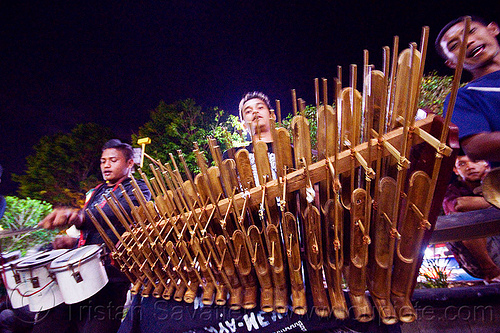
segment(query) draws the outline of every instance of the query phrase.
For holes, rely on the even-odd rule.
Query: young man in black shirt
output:
[[[87,194],[87,200],[83,209],[67,207],[56,208],[38,224],[47,229],[61,228],[73,225],[82,231],[78,246],[96,244],[102,244],[103,240],[85,211],[86,207],[90,210],[104,229],[109,237],[116,243],[117,240],[95,206],[99,206],[113,224],[119,233],[126,231],[105,201],[105,197],[113,192],[123,207],[130,213],[130,208],[119,188],[120,183],[136,206],[138,201],[132,191],[131,174],[134,165],[133,156],[132,146],[115,139],[109,141],[103,146],[100,164],[102,175],[105,182],[100,184]],[[52,309],[38,313],[33,332],[53,332],[56,326],[58,332],[116,332],[120,325],[127,292],[130,286],[130,282],[124,274],[107,259],[105,266],[109,281],[107,285],[96,294],[84,301],[70,305],[62,304]],[[150,200],[150,193],[142,180],[136,180],[146,200]]]

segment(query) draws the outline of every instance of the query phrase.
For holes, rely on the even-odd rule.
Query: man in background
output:
[[[455,164],[454,171],[459,178],[451,183],[448,187],[443,203],[443,208],[446,215],[458,212],[465,212],[491,207],[482,195],[481,186],[481,182],[484,178],[490,169],[488,162],[483,160],[477,161],[473,161],[467,156],[460,151]],[[451,250],[462,268],[474,277],[482,279],[487,283],[500,283],[500,268],[492,259],[500,260],[500,253],[497,252],[500,245],[500,238],[497,236],[487,238],[471,239],[447,243],[447,247]]]

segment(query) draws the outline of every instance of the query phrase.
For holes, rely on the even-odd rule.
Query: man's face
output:
[[[108,148],[110,149],[105,149],[102,153],[100,161],[100,166],[103,178],[108,184],[112,185],[119,181],[122,178],[128,176],[131,169],[133,165],[133,160],[131,159],[127,161],[124,155],[120,150],[113,148]]]
[[[487,65],[494,57],[498,55],[500,48],[496,37],[499,32],[498,26],[493,22],[486,26],[478,22],[472,21],[471,23],[464,63],[464,68],[470,70]],[[453,68],[456,66],[460,47],[462,41],[464,26],[464,22],[460,22],[452,26],[442,37],[440,44],[447,58],[446,64]]]
[[[258,98],[253,98],[244,103],[242,110],[242,115],[244,123],[245,128],[251,128],[252,135],[253,134],[257,133],[256,127],[258,126],[261,132],[265,131],[269,131],[270,125],[271,113],[268,107],[265,102]]]
[[[483,179],[486,175],[490,169],[489,165],[486,161],[482,160],[478,161],[471,161],[468,156],[458,156],[455,165],[454,170],[456,174],[460,176],[463,180],[468,181],[479,181]]]

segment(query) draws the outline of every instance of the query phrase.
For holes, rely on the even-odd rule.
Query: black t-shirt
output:
[[[260,183],[258,179],[258,175],[255,160],[255,156],[253,150],[253,143],[250,143],[249,145],[241,147],[234,147],[227,150],[223,153],[223,158],[226,159],[230,158],[234,159],[235,155],[238,151],[242,149],[246,149],[249,153],[249,158],[253,173],[256,186],[258,186]],[[267,145],[268,157],[272,173],[273,179],[277,179],[277,175],[276,171],[277,169],[276,162],[276,157],[273,148],[272,142],[266,142]]]
[[[118,240],[95,206],[98,204],[121,236],[126,230],[106,202],[105,197],[110,195],[112,191],[129,216],[131,209],[120,189],[118,185],[108,186],[104,183],[94,189],[89,200],[85,205],[92,213],[103,228],[108,236],[115,244]],[[85,245],[100,244],[104,242],[102,237],[95,227],[89,216],[85,213],[83,222],[79,229],[84,233]],[[106,261],[105,264],[109,280],[116,282],[128,281],[125,275],[115,267],[111,265],[110,261]],[[129,177],[121,182],[135,206],[139,205],[138,201],[132,191],[133,186]],[[146,200],[149,201],[151,197],[150,192],[143,180],[137,180],[139,187],[144,195]]]

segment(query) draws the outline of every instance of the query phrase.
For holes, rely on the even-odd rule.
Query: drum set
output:
[[[2,277],[12,308],[20,308],[28,305],[31,312],[38,312],[51,309],[63,303],[74,304],[89,298],[95,294],[107,284],[108,278],[102,261],[103,245],[87,245],[71,250],[61,249],[38,253],[13,260],[0,266]]]

